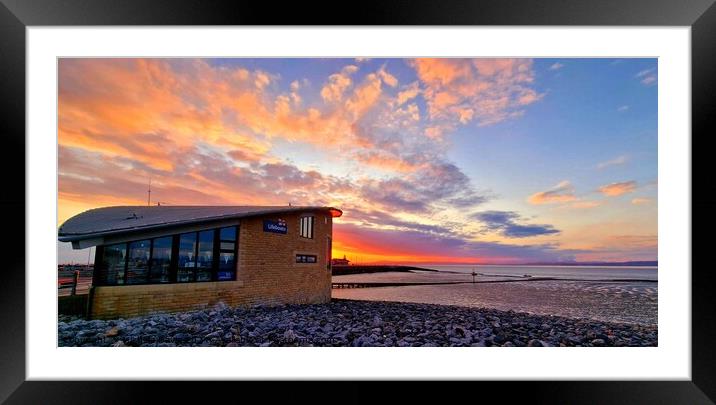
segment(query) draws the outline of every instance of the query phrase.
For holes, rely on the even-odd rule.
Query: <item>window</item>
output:
[[[98,283],[102,285],[109,285],[122,284],[124,281],[124,276],[126,261],[126,244],[106,245],[103,250],[101,270],[99,275]]]
[[[152,258],[150,264],[150,283],[166,283],[170,282],[170,269],[172,245],[172,238],[171,236],[165,237],[153,239],[152,244]]]
[[[214,230],[205,231],[199,232],[199,238],[196,269],[196,281],[212,281],[213,255]]]
[[[150,240],[143,240],[129,243],[129,247],[126,276],[126,284],[141,284],[147,282],[148,274],[148,267],[150,256]]]
[[[236,227],[220,228],[219,235],[219,265],[217,275],[217,281],[232,280],[235,278],[236,268]]]
[[[238,236],[238,225],[222,228],[212,229],[175,235],[162,236],[157,238],[103,246],[97,249],[97,259],[98,263],[96,277],[97,285],[152,284],[180,282],[226,281],[236,279]]]
[[[179,245],[177,276],[177,282],[193,282],[195,279],[194,275],[196,256],[196,233],[180,234]]]
[[[314,255],[297,254],[296,257],[296,263],[316,263],[317,261],[317,257],[318,256]]]
[[[300,218],[299,234],[301,237],[313,239],[313,233],[314,227],[315,217],[311,216],[305,216]]]

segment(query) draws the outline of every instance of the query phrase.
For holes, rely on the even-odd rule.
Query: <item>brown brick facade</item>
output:
[[[325,212],[291,213],[267,216],[244,218],[239,221],[239,243],[236,281],[114,286],[98,286],[93,288],[90,306],[90,317],[102,319],[125,318],[157,312],[176,312],[202,308],[223,302],[230,306],[249,306],[258,304],[273,305],[288,303],[322,303],[331,301],[331,273],[328,267],[329,253],[328,239],[332,236],[332,216]],[[310,214],[315,217],[313,239],[299,237],[299,217]],[[286,220],[288,228],[287,234],[263,232],[263,219],[275,220],[280,218]],[[295,263],[295,254],[317,255],[317,263]]]

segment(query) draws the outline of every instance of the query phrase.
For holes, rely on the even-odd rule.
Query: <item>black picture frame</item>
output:
[[[642,26],[691,26],[692,88],[692,217],[697,218],[692,227],[692,377],[690,381],[577,381],[519,382],[478,382],[447,388],[435,388],[423,384],[389,390],[348,382],[338,383],[335,395],[321,394],[313,383],[280,390],[260,388],[272,400],[294,400],[305,393],[314,401],[355,402],[379,395],[381,399],[408,401],[412,395],[423,399],[440,398],[442,403],[464,394],[477,399],[486,392],[497,394],[501,402],[527,398],[532,403],[672,403],[707,404],[716,401],[716,301],[713,294],[714,276],[706,261],[709,239],[702,237],[714,228],[715,186],[707,179],[712,170],[706,158],[710,151],[707,142],[713,128],[716,61],[716,7],[713,0],[584,0],[392,1],[363,0],[348,4],[321,1],[303,2],[201,2],[197,0],[165,0],[149,2],[138,0],[0,0],[0,115],[0,129],[6,153],[0,161],[4,172],[0,204],[3,209],[6,251],[3,269],[3,292],[0,296],[0,399],[12,403],[142,403],[151,401],[151,390],[167,403],[175,396],[183,401],[228,398],[229,403],[249,399],[246,392],[237,391],[236,382],[201,387],[183,382],[128,382],[26,381],[25,352],[25,255],[29,247],[25,238],[25,223],[19,212],[25,212],[25,177],[19,175],[19,167],[25,167],[25,51],[27,26],[84,25],[277,25],[498,25],[575,26],[579,25]],[[24,246],[23,255],[17,248],[21,239]],[[697,229],[705,234],[696,239]]]

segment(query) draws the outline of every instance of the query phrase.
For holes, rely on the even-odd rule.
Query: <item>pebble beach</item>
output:
[[[367,346],[430,347],[451,346],[556,347],[577,346],[658,346],[657,327],[639,324],[602,322],[589,319],[542,315],[493,309],[417,303],[340,300],[334,299],[331,303],[306,305],[261,306],[250,308],[232,308],[220,303],[214,307],[188,312],[167,314],[160,313],[129,319],[99,320],[87,320],[61,315],[58,320],[58,346],[148,346],[152,347],[197,346],[320,346],[346,347]]]

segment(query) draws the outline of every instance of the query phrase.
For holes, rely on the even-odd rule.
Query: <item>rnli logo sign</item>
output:
[[[287,234],[287,226],[286,221],[282,219],[279,219],[275,221],[269,220],[263,220],[263,228],[264,232],[278,233],[283,234]]]

